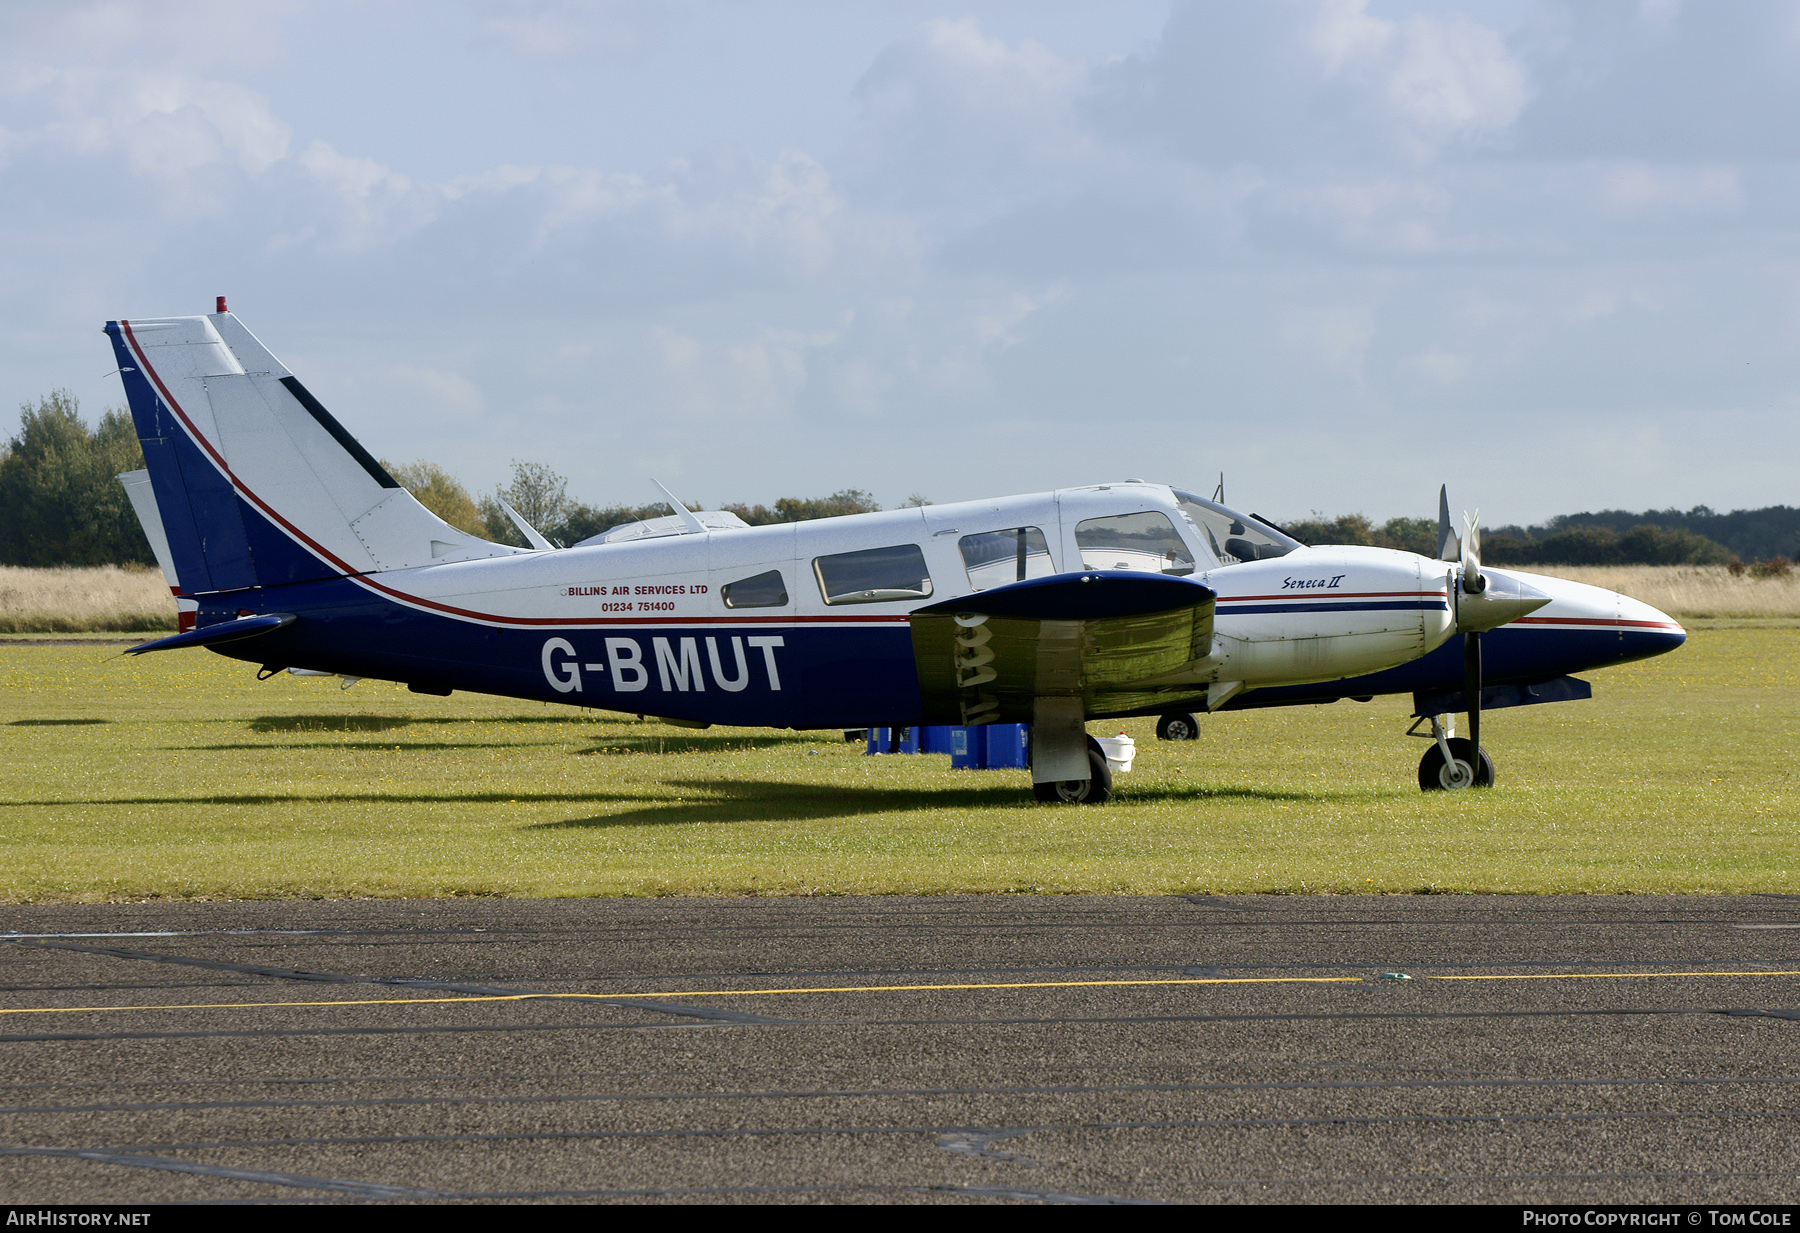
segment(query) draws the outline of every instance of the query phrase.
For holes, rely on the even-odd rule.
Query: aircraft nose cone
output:
[[[1621,595],[1618,599],[1622,644],[1629,653],[1621,658],[1638,659],[1664,654],[1683,645],[1687,636],[1685,629],[1668,615],[1643,602]]]
[[[1661,655],[1682,646],[1687,632],[1673,618],[1642,601],[1599,587],[1547,576],[1483,567],[1490,578],[1511,575],[1552,601],[1500,627],[1501,640],[1496,646],[1516,645],[1521,659],[1515,670],[1549,673],[1552,667],[1568,674]]]

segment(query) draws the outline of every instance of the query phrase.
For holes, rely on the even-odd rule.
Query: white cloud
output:
[[[393,363],[377,376],[376,384],[403,391],[403,395],[424,400],[437,407],[446,420],[469,422],[482,415],[487,410],[487,400],[478,385],[465,374],[446,368],[430,368],[408,363]]]
[[[855,88],[866,120],[845,161],[867,190],[918,203],[932,198],[939,209],[955,198],[1008,190],[1008,177],[1024,177],[1027,183],[1088,165],[1104,155],[1096,134],[1084,123],[1077,108],[1089,87],[1090,71],[1084,63],[1062,57],[1029,38],[1014,44],[984,34],[972,19],[927,21],[915,34],[883,50]]]
[[[299,166],[327,188],[341,196],[365,199],[375,195],[397,197],[407,195],[413,188],[409,179],[370,159],[343,155],[321,140],[314,140],[299,157]]]
[[[1795,5],[1594,6],[1500,0],[1217,0],[1178,3],[1153,46],[1040,39],[1030,5],[981,22],[935,7],[871,7],[837,43],[820,35],[824,10],[768,5],[753,39],[726,44],[705,22],[612,5],[546,3],[245,8],[108,1],[57,19],[0,12],[0,159],[20,193],[0,205],[0,261],[7,284],[50,289],[7,317],[5,361],[27,393],[56,386],[41,339],[70,337],[57,363],[87,365],[92,321],[131,305],[171,312],[227,289],[278,351],[368,392],[389,450],[443,456],[483,488],[526,453],[568,468],[583,499],[607,499],[635,452],[700,490],[755,500],[853,482],[949,495],[1222,465],[1271,515],[1323,507],[1411,513],[1458,451],[1441,429],[1446,404],[1492,430],[1483,458],[1505,481],[1506,518],[1558,512],[1605,488],[1611,503],[1764,500],[1691,490],[1692,476],[1730,475],[1729,444],[1694,443],[1692,460],[1544,457],[1532,434],[1563,429],[1602,442],[1618,423],[1737,409],[1783,457],[1796,447],[1792,195],[1800,189]],[[745,75],[799,41],[829,58],[841,145],[741,122]],[[393,81],[346,72],[331,54],[349,36]],[[670,73],[667,56],[719,68],[720,85]],[[700,116],[659,146],[659,118]],[[628,147],[607,140],[623,127],[652,135]],[[1764,489],[1788,483],[1758,458]],[[192,49],[170,31],[198,22]]]
[[[659,379],[671,413],[691,422],[759,422],[788,411],[807,380],[806,353],[812,340],[790,334],[762,331],[759,336],[704,340],[689,333],[662,327],[653,332]]]
[[[1393,61],[1383,75],[1380,90],[1390,109],[1409,126],[1420,145],[1434,149],[1450,139],[1488,137],[1506,129],[1518,118],[1531,92],[1522,66],[1513,58],[1496,32],[1459,13],[1447,17],[1413,16],[1401,24]]]
[[[9,146],[15,157],[32,152],[53,160],[98,159],[119,161],[139,177],[158,186],[171,209],[215,211],[223,206],[212,189],[218,173],[236,170],[254,178],[286,157],[293,130],[272,111],[266,98],[241,84],[164,71],[98,72],[88,68],[38,69],[11,77],[14,111],[32,117],[12,130]]]
[[[529,60],[557,62],[583,58],[616,59],[638,56],[657,38],[663,20],[659,6],[635,0],[513,0],[507,3],[481,5],[488,13],[478,22],[483,37]]]
[[[851,255],[866,266],[884,268],[908,260],[913,244],[909,227],[882,211],[855,211],[825,166],[807,153],[788,149],[765,161],[728,146],[720,146],[674,161],[654,174],[604,172],[595,168],[549,167],[531,181],[542,202],[536,228],[536,244],[544,246],[610,230],[653,239],[675,250],[717,254],[756,265],[782,281],[814,276],[841,266]]]
[[[1400,373],[1427,387],[1448,388],[1459,384],[1467,378],[1472,366],[1469,356],[1440,348],[1431,348],[1401,357],[1396,366]]]
[[[297,156],[296,165],[315,192],[301,228],[274,239],[281,247],[305,241],[335,252],[353,254],[390,244],[428,225],[440,212],[444,194],[437,186],[422,185],[372,159],[341,154],[324,140],[314,140]]]
[[[1602,208],[1614,216],[1731,212],[1743,205],[1743,188],[1738,170],[1730,166],[1657,166],[1636,159],[1599,166],[1595,171]]]
[[[229,73],[263,69],[284,59],[287,20],[309,9],[294,0],[92,0],[88,2],[0,7],[0,42],[22,57],[34,57],[44,63],[104,65],[114,69],[155,66],[164,70],[200,73]]]

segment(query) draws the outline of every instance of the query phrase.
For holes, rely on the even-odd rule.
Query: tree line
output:
[[[1481,531],[1481,557],[1486,564],[1510,566],[1652,564],[1728,565],[1742,561],[1733,549],[1684,526],[1667,527],[1648,521],[1657,514],[1620,516],[1616,521],[1603,520],[1598,514],[1563,515],[1540,527],[1502,526]],[[1311,518],[1282,524],[1281,529],[1305,544],[1354,544],[1393,548],[1433,557],[1436,553],[1437,519],[1395,517],[1378,526],[1359,514],[1327,519],[1316,513]],[[1779,552],[1770,551],[1766,559],[1788,559]],[[1740,514],[1767,514],[1786,507],[1765,511],[1744,511]]]
[[[87,426],[74,395],[61,389],[22,407],[19,432],[0,446],[0,565],[33,567],[115,565],[155,566],[154,556],[116,475],[145,466],[132,418],[123,407],[104,410],[96,427]],[[566,478],[539,462],[513,462],[510,482],[478,497],[440,466],[422,460],[406,465],[383,464],[420,502],[453,526],[482,538],[523,547],[525,540],[500,506],[503,500],[550,540],[567,546],[626,523],[673,513],[667,503],[592,505],[569,497]],[[865,490],[847,488],[823,497],[784,497],[770,505],[720,505],[753,526],[880,510],[881,506]],[[928,503],[916,495],[908,504]]]
[[[0,564],[22,566],[155,564],[152,554],[116,475],[145,465],[132,420],[124,408],[107,409],[93,429],[86,424],[73,394],[59,390],[21,408],[20,432],[0,446]],[[1500,526],[1483,532],[1483,560],[1497,565],[1713,564],[1786,562],[1800,556],[1800,508],[1777,506],[1721,514],[1701,505],[1689,510],[1565,514],[1536,527]],[[427,508],[461,531],[521,547],[525,541],[500,504],[505,501],[550,541],[569,546],[622,524],[672,513],[667,503],[590,505],[569,496],[567,479],[542,463],[515,461],[509,482],[479,497],[436,464],[422,460],[384,466]],[[1436,518],[1392,518],[1378,525],[1358,513],[1329,519],[1315,511],[1309,518],[1281,524],[1284,531],[1306,544],[1365,544],[1435,555]],[[880,510],[870,492],[847,487],[822,498],[784,497],[770,505],[720,504],[752,526],[783,523]],[[906,505],[930,504],[916,493]]]
[[[457,479],[435,464],[420,459],[411,464],[382,463],[389,473],[430,510],[458,529],[491,541],[523,547],[526,541],[504,510],[503,501],[548,540],[565,547],[628,523],[670,515],[674,512],[668,503],[591,505],[569,497],[566,478],[542,462],[513,461],[510,481],[477,498]],[[772,506],[736,504],[710,506],[698,501],[684,502],[689,509],[716,508],[734,513],[749,525],[765,525],[876,511],[882,508],[866,490],[847,488],[821,498],[779,498]],[[928,503],[917,496],[910,503]]]

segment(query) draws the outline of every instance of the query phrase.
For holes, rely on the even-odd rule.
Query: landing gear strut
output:
[[[1044,803],[1103,804],[1112,796],[1112,776],[1101,746],[1086,733],[1082,702],[1079,697],[1038,697],[1034,700],[1030,758],[1035,799]]]
[[[1494,782],[1494,764],[1487,752],[1478,748],[1472,740],[1453,736],[1454,726],[1448,715],[1430,717],[1434,743],[1420,760],[1418,780],[1421,790],[1457,790],[1473,787],[1492,787]]]
[[[1090,774],[1089,779],[1033,783],[1035,800],[1046,803],[1091,804],[1105,804],[1112,797],[1112,775],[1104,754],[1096,743],[1090,739],[1087,752]]]

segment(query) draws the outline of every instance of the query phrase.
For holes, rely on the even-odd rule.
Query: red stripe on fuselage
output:
[[[1670,630],[1685,632],[1685,628],[1674,622],[1665,622],[1608,618],[1544,617],[1525,616],[1516,618],[1510,624],[1569,625],[1589,627],[1632,628],[1644,628]]]
[[[1421,592],[1413,591],[1387,592],[1344,592],[1298,589],[1267,595],[1217,596],[1218,603],[1281,600],[1355,599],[1376,598],[1398,598],[1445,599],[1448,594],[1444,591]]]

